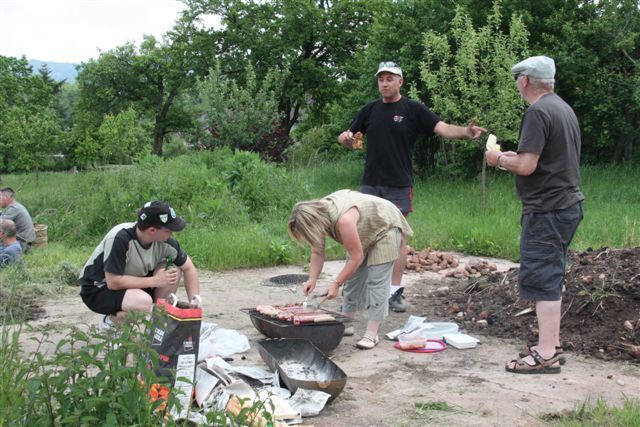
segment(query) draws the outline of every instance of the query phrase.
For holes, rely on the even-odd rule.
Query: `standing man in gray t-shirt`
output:
[[[521,253],[519,283],[521,299],[535,301],[539,332],[537,345],[525,347],[519,358],[507,363],[506,370],[515,373],[558,373],[565,361],[560,343],[560,328],[562,295],[568,248],[582,218],[582,203],[584,197],[579,188],[580,180],[579,168],[581,145],[581,136],[578,120],[570,106],[554,93],[555,62],[546,56],[535,56],[527,59],[515,65],[512,69],[518,89],[523,99],[530,105],[522,118],[517,152],[486,151],[486,159],[489,166],[499,166],[516,175],[516,188],[523,207],[521,222],[522,227],[520,245]]]
[[[35,230],[31,216],[24,206],[15,200],[15,191],[11,188],[7,187],[0,189],[0,206],[3,210],[0,215],[0,219],[7,219],[11,220],[15,223],[17,231],[17,239],[21,246],[24,253],[29,250],[36,236]]]

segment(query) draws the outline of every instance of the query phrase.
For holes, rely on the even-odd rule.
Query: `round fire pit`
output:
[[[287,287],[291,286],[300,285],[307,281],[309,277],[307,274],[286,274],[272,277],[263,281],[262,286],[282,287]]]

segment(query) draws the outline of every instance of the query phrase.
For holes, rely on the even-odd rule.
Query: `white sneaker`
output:
[[[120,347],[119,343],[113,341],[120,339],[120,332],[118,329],[118,325],[112,320],[110,315],[105,315],[102,320],[98,322],[97,328],[98,330],[107,334],[107,340],[104,342],[110,345],[111,350],[116,350]]]
[[[356,343],[356,347],[360,348],[361,349],[372,349],[378,344],[379,340],[378,336],[373,336],[366,334],[365,334],[361,340]]]
[[[106,331],[110,330],[116,326],[112,320],[110,315],[105,315],[102,320],[98,324],[98,329],[102,331]]]
[[[344,328],[343,336],[353,336],[355,332],[354,328],[353,326],[349,326]]]

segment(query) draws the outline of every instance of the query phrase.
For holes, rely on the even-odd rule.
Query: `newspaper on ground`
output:
[[[292,408],[300,413],[302,417],[316,416],[322,411],[331,395],[321,391],[298,388],[293,396],[289,399],[289,403]]]
[[[257,366],[234,366],[226,362],[220,357],[213,357],[215,358],[206,359],[207,366],[216,366],[228,372],[234,372],[259,381],[264,384],[273,384],[273,373]]]

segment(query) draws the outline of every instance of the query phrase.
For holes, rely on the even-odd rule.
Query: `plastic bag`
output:
[[[198,357],[198,361],[202,361],[209,358],[216,357],[228,357],[237,353],[242,353],[250,350],[249,339],[244,335],[240,334],[235,330],[226,329],[217,327],[217,325],[204,322],[202,324],[199,347]]]

